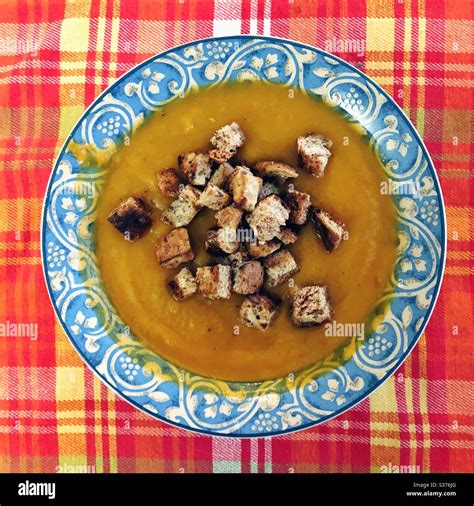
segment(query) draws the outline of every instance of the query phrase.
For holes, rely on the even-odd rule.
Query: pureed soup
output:
[[[255,381],[275,378],[314,364],[356,337],[340,335],[335,324],[364,324],[374,312],[394,269],[397,241],[396,211],[392,199],[380,191],[385,179],[381,164],[369,146],[367,139],[336,110],[302,92],[279,85],[246,82],[221,85],[195,91],[154,113],[134,134],[130,143],[121,147],[108,164],[108,178],[100,194],[97,218],[97,239],[99,264],[106,290],[119,314],[132,331],[157,353],[171,362],[204,376],[235,381]],[[316,178],[299,168],[299,177],[286,182],[311,195],[312,203],[327,210],[344,222],[347,236],[338,249],[329,254],[316,236],[313,223],[309,223],[302,229],[297,242],[289,247],[300,268],[290,281],[270,291],[284,300],[270,327],[265,332],[239,323],[239,308],[244,296],[233,293],[230,300],[210,300],[197,295],[178,302],[170,296],[167,284],[180,269],[166,269],[158,265],[154,245],[158,237],[172,229],[161,220],[161,212],[174,199],[163,196],[157,186],[156,173],[166,167],[177,167],[177,155],[192,150],[208,151],[210,137],[219,127],[236,121],[245,133],[246,141],[236,156],[250,166],[259,160],[278,160],[298,168],[296,138],[312,131],[332,140],[331,155],[324,177]],[[290,319],[289,298],[292,286],[327,285],[333,309],[334,324],[297,329]],[[139,195],[154,203],[154,222],[149,232],[136,242],[129,242],[106,220],[118,203],[131,195]],[[204,207],[187,228],[195,255],[194,266],[204,266],[212,261],[204,247],[207,230],[215,224],[214,212]]]

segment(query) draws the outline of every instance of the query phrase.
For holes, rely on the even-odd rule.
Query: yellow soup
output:
[[[193,372],[216,378],[239,381],[271,379],[302,369],[327,356],[347,340],[347,336],[336,336],[324,326],[304,329],[295,328],[289,316],[289,293],[292,285],[327,284],[334,309],[334,318],[337,323],[363,324],[373,313],[386,287],[395,262],[396,238],[396,214],[392,199],[379,191],[384,178],[381,165],[361,133],[335,110],[303,93],[280,86],[260,83],[234,83],[195,91],[152,115],[134,135],[129,145],[123,145],[108,163],[108,178],[100,196],[97,226],[98,259],[106,289],[120,315],[133,332],[161,356]],[[297,167],[296,138],[308,132],[320,133],[333,141],[332,154],[324,177],[317,179],[301,170],[299,177],[292,181],[297,189],[311,194],[313,204],[323,207],[345,223],[349,235],[337,250],[329,255],[315,234],[313,223],[306,225],[297,242],[289,248],[301,269],[289,283],[272,290],[284,299],[276,318],[265,332],[238,324],[238,314],[242,296],[234,294],[230,300],[208,300],[198,296],[177,303],[168,293],[167,282],[179,271],[160,268],[155,257],[154,244],[158,236],[171,229],[160,220],[160,214],[170,201],[158,192],[155,173],[166,166],[176,166],[178,154],[191,150],[208,150],[210,137],[216,129],[232,121],[238,122],[248,139],[237,155],[251,164],[260,159],[280,160]],[[156,205],[154,225],[146,235],[134,243],[127,242],[106,219],[118,202],[131,195],[142,195]],[[203,209],[189,226],[196,266],[208,264],[210,258],[204,250],[205,231],[214,224],[214,211]]]

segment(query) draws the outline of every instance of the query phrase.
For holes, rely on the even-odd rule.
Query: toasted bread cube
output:
[[[235,203],[240,207],[246,211],[253,211],[258,200],[258,198],[263,182],[261,178],[254,176],[248,167],[241,166],[237,166],[229,179],[229,187]]]
[[[284,163],[272,161],[259,161],[254,165],[254,169],[258,176],[263,178],[268,177],[274,177],[285,180],[285,179],[298,177],[298,171],[293,167]]]
[[[229,299],[231,296],[231,267],[226,265],[219,264],[212,266],[199,267],[197,270],[196,276],[199,293],[206,298],[213,299]]]
[[[284,227],[277,233],[276,238],[279,240],[285,245],[293,244],[297,241],[298,237],[298,236],[295,231],[287,227]]]
[[[228,227],[221,228],[208,229],[205,244],[205,248],[209,253],[219,255],[235,253],[239,248],[240,244],[236,239],[237,235],[235,229]]]
[[[275,287],[280,285],[289,279],[300,270],[294,258],[288,250],[281,250],[264,259],[263,261],[267,277],[267,283],[269,287]]]
[[[313,217],[315,224],[316,233],[321,239],[327,252],[331,252],[339,247],[342,241],[345,231],[345,225],[331,216],[328,212],[320,208],[316,208],[313,213]]]
[[[328,291],[326,286],[315,285],[305,287],[297,290],[293,295],[291,309],[293,323],[299,327],[310,327],[319,325],[332,319],[332,309],[330,304]]]
[[[169,291],[175,300],[182,300],[187,298],[193,295],[197,292],[197,282],[194,276],[191,271],[188,267],[184,267],[168,284]]]
[[[235,229],[237,229],[241,221],[243,214],[243,210],[234,205],[230,205],[219,211],[215,215],[216,220],[219,227],[229,227]]]
[[[297,151],[302,165],[305,170],[316,177],[323,177],[331,153],[329,149],[332,145],[332,142],[320,135],[310,133],[305,136],[298,137],[297,142]]]
[[[271,298],[262,294],[257,294],[253,295],[248,295],[243,301],[240,310],[240,322],[249,327],[253,327],[263,331],[267,329],[278,310],[280,303],[276,298]]]
[[[229,178],[234,170],[234,167],[228,163],[224,163],[219,165],[210,178],[209,182],[221,188],[225,188],[229,179]]]
[[[204,207],[207,207],[214,210],[221,210],[226,206],[231,203],[232,199],[229,194],[222,189],[212,183],[208,183],[205,188],[202,192],[198,201],[197,204]]]
[[[262,265],[257,259],[240,263],[233,268],[233,289],[236,293],[245,295],[257,293],[264,283],[264,270]]]
[[[188,232],[186,228],[177,228],[159,237],[155,244],[155,252],[159,263],[162,267],[169,268],[173,268],[177,267],[181,264],[190,261],[194,260],[194,254],[190,244]]]
[[[285,200],[288,205],[290,212],[289,222],[295,225],[302,226],[307,222],[311,208],[311,198],[309,194],[305,193],[295,190],[288,190],[284,196]]]
[[[212,161],[206,153],[198,152],[187,152],[178,156],[178,162],[179,166],[185,175],[190,184],[198,186],[204,186],[211,175],[212,171]]]
[[[189,185],[187,185],[180,193],[178,198],[172,202],[166,210],[162,214],[162,220],[176,228],[186,226],[192,221],[201,208],[202,207],[198,204],[201,192],[195,188]]]
[[[156,179],[160,190],[165,196],[170,197],[178,197],[180,190],[180,180],[177,171],[173,168],[169,167],[162,170],[156,174]]]
[[[233,121],[231,124],[223,126],[214,133],[210,141],[210,142],[214,149],[209,151],[209,156],[214,160],[219,163],[227,162],[230,158],[236,154],[238,148],[239,148],[245,143],[245,137],[243,132],[238,124]]]
[[[275,237],[283,225],[285,225],[289,217],[289,212],[282,200],[278,195],[271,195],[261,200],[256,206],[254,210],[247,219],[248,224],[254,232],[258,241],[269,241]]]
[[[227,260],[232,267],[234,268],[249,260],[249,256],[243,251],[238,251],[229,255],[228,254]]]
[[[132,242],[143,236],[151,226],[153,222],[152,216],[149,207],[141,197],[132,196],[121,202],[111,213],[107,219],[119,232],[123,234],[125,239]]]
[[[256,258],[264,258],[277,251],[281,248],[282,244],[279,240],[275,239],[267,242],[256,242],[258,241],[251,242],[247,242],[245,245],[248,253],[251,257]]]

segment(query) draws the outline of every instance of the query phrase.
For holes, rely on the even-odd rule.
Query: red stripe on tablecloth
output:
[[[251,0],[243,0],[241,4],[242,5],[241,10],[242,8],[241,19],[241,31],[244,35],[250,33],[250,4]]]
[[[250,473],[251,471],[251,464],[250,466],[251,459],[250,444],[250,440],[246,439],[245,439],[241,441],[241,469],[242,473]]]
[[[107,388],[101,381],[100,388],[100,392],[101,396],[100,403],[100,420],[102,431],[102,453],[104,464],[103,471],[107,473],[110,472],[110,440],[112,436],[109,425],[109,418],[108,414],[109,410],[109,404],[107,396]]]
[[[96,461],[100,456],[100,449],[97,448],[96,443],[96,425],[95,418],[96,408],[93,373],[86,369],[84,377],[85,385],[85,399],[84,403],[86,431],[85,436],[87,459],[87,465],[92,466],[96,466]]]
[[[88,38],[89,42],[86,58],[86,64],[85,75],[86,79],[84,91],[84,99],[86,104],[91,104],[94,100],[97,94],[97,88],[95,82],[95,78],[96,74],[95,69],[95,65],[96,61],[101,61],[101,55],[97,53],[97,49],[98,23],[97,19],[99,15],[100,7],[100,2],[92,2],[90,8],[90,18]]]

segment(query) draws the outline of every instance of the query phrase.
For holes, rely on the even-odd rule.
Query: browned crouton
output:
[[[173,268],[177,267],[182,263],[190,261],[194,259],[194,254],[191,248],[188,232],[186,228],[177,228],[159,237],[155,244],[155,252],[159,263],[162,267],[169,268]]]
[[[297,170],[293,167],[284,163],[272,161],[259,161],[254,165],[254,169],[258,176],[263,177],[276,177],[280,179],[297,178],[298,174]]]
[[[262,294],[257,294],[253,295],[248,295],[243,301],[240,310],[240,322],[249,327],[254,327],[263,331],[267,329],[278,310],[280,303],[276,298],[266,296]]]
[[[219,210],[223,208],[229,204],[232,200],[229,194],[217,186],[209,182],[204,189],[201,194],[197,204],[204,207],[207,207],[214,210]]]
[[[253,175],[251,171],[247,167],[241,166],[237,166],[229,178],[229,187],[235,203],[240,207],[246,211],[251,211],[254,209],[257,202],[260,190],[262,186],[262,179]]]
[[[294,258],[288,250],[281,250],[264,259],[263,261],[267,277],[267,283],[269,287],[275,287],[280,285],[289,279],[300,270]]]
[[[298,238],[298,236],[295,231],[287,227],[284,227],[277,233],[276,238],[286,245],[292,244],[296,242]]]
[[[199,190],[189,185],[187,185],[180,193],[178,198],[172,202],[166,210],[162,214],[162,220],[176,228],[188,225],[193,220],[195,216],[201,208],[201,207],[198,203],[201,193]]]
[[[207,154],[200,152],[187,152],[178,156],[178,164],[188,180],[193,185],[200,186],[204,186],[211,175],[212,171],[212,162]]]
[[[235,229],[237,229],[240,223],[241,219],[243,215],[243,210],[234,205],[230,205],[221,210],[216,212],[215,216],[217,223],[220,227],[229,227]]]
[[[164,195],[170,197],[177,197],[179,193],[180,189],[180,180],[177,171],[173,168],[169,167],[162,170],[156,174],[157,183],[159,188]]]
[[[236,267],[249,260],[249,256],[243,251],[237,251],[237,252],[230,254],[227,258],[227,259],[229,263],[232,267]]]
[[[231,164],[227,163],[219,164],[219,167],[215,170],[210,179],[209,182],[221,188],[225,188],[227,184],[228,180],[230,176],[234,170],[234,168]]]
[[[230,124],[223,126],[214,133],[210,141],[214,149],[209,151],[209,156],[214,160],[219,163],[227,162],[230,158],[236,154],[238,148],[239,148],[245,143],[245,137],[243,132],[237,123],[234,122]]]
[[[245,245],[249,255],[254,258],[261,258],[266,257],[280,249],[282,244],[278,239],[274,239],[267,242],[262,242],[260,243],[256,241],[252,242],[247,242]]]
[[[248,224],[254,232],[258,241],[268,241],[273,239],[283,225],[285,225],[289,217],[289,212],[282,200],[278,195],[271,195],[261,200],[256,206],[254,210],[247,219]]]
[[[299,327],[309,327],[319,325],[332,319],[332,309],[330,304],[328,291],[326,286],[315,285],[305,287],[297,290],[294,294],[292,300],[292,319],[294,324]]]
[[[327,251],[330,252],[339,247],[344,236],[345,228],[344,224],[331,216],[328,212],[323,209],[318,208],[313,211],[313,217],[315,224],[316,233],[321,239]]]
[[[132,196],[121,202],[111,213],[107,219],[119,232],[123,234],[125,239],[132,242],[143,236],[151,226],[153,222],[150,209],[144,200],[139,197]]]
[[[233,289],[236,293],[245,295],[249,294],[253,294],[259,291],[263,284],[264,280],[264,271],[261,263],[256,260],[249,261],[240,263],[233,268],[234,281],[233,282]]]
[[[220,255],[225,254],[230,254],[235,252],[240,248],[240,244],[236,239],[237,235],[236,230],[229,227],[222,228],[218,228],[208,229],[205,244],[206,251],[212,254]]]
[[[326,167],[331,153],[329,149],[332,145],[332,142],[320,135],[312,133],[297,138],[297,151],[303,168],[315,177],[319,177],[323,176]]]
[[[231,296],[231,267],[226,265],[219,264],[212,266],[198,267],[196,276],[199,293],[205,297],[211,299],[229,299]]]
[[[168,284],[169,291],[175,300],[182,300],[189,297],[197,292],[197,283],[195,278],[191,271],[188,267],[184,267]]]
[[[289,207],[290,211],[290,215],[289,219],[290,223],[300,226],[305,224],[307,222],[311,206],[311,198],[309,194],[294,190],[289,190],[285,193],[284,197]]]

